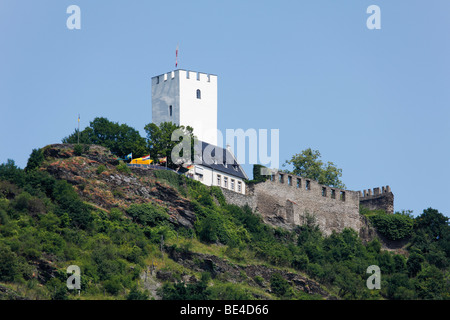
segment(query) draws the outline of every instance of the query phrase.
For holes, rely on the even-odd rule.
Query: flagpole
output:
[[[175,67],[178,68],[178,52],[179,46],[177,43],[176,54],[176,60]]]
[[[79,144],[80,129],[80,115],[78,115],[78,137],[77,144]]]

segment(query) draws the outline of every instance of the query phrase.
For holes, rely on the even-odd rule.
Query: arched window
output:
[[[172,117],[172,105],[170,105],[169,108],[169,116]]]
[[[201,99],[201,93],[200,89],[197,89],[196,95],[197,97],[197,99]]]

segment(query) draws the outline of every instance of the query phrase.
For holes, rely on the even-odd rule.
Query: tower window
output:
[[[169,108],[169,116],[172,117],[172,105],[170,105]]]
[[[197,99],[201,99],[201,93],[200,89],[197,89],[196,94]]]

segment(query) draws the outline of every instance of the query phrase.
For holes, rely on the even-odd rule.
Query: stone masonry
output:
[[[264,222],[276,226],[291,229],[297,225],[304,225],[309,218],[313,219],[325,235],[330,235],[333,231],[340,232],[345,228],[351,228],[360,233],[366,231],[367,225],[366,218],[358,213],[360,204],[367,206],[370,210],[383,209],[392,214],[393,208],[393,195],[389,187],[383,187],[383,191],[371,196],[367,193],[366,197],[362,197],[362,193],[358,191],[351,191],[322,185],[313,180],[294,175],[279,172],[272,175],[270,179],[264,182],[248,185],[246,195],[237,194],[228,190],[222,189],[227,202],[241,206],[248,205],[263,218]]]

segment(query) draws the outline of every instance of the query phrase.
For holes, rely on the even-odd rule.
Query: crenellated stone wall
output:
[[[393,208],[393,195],[388,187],[382,189],[389,192],[377,192],[377,195],[362,197],[360,191],[353,191],[330,187],[320,184],[314,180],[279,172],[272,175],[270,179],[264,182],[248,185],[246,195],[238,194],[222,189],[227,202],[241,206],[247,204],[270,225],[291,229],[297,225],[303,225],[312,217],[323,233],[328,236],[334,231],[340,232],[345,228],[351,228],[363,235],[367,233],[367,221],[359,212],[360,200],[364,198],[365,204],[371,205],[370,209]]]

